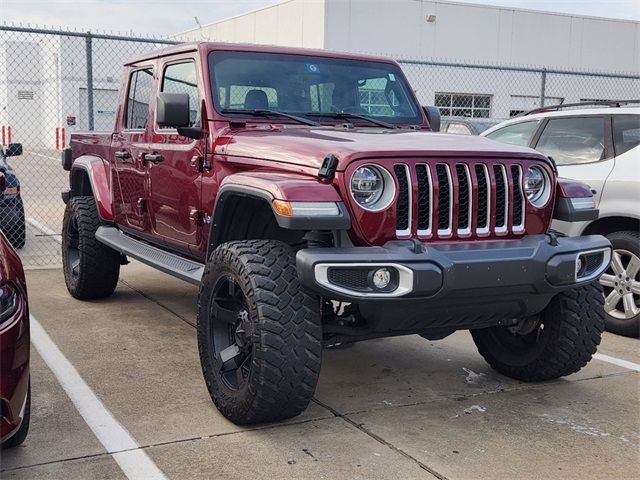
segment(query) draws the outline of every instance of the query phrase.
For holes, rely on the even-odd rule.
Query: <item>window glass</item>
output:
[[[528,146],[534,132],[538,125],[538,121],[528,121],[514,124],[498,129],[486,135],[488,138],[508,144],[524,146]]]
[[[620,155],[637,146],[640,144],[640,115],[613,115],[613,133],[615,154]]]
[[[214,95],[214,103],[217,109],[248,110],[270,109],[302,116],[309,114],[344,112],[371,116],[392,123],[422,123],[422,114],[399,68],[395,65],[383,62],[368,62],[357,60],[295,55],[251,52],[229,52],[212,52],[209,58]],[[242,112],[226,112],[227,115],[242,115]],[[315,121],[322,117],[310,115]],[[348,119],[354,123],[361,123],[356,119]],[[362,125],[372,125],[363,120]]]
[[[466,94],[448,93],[436,93],[434,99],[435,106],[439,108],[442,116],[474,117],[481,118],[486,118],[490,117],[491,103],[491,95]]]
[[[542,153],[553,158],[557,165],[567,165],[589,163],[601,160],[604,155],[604,117],[576,117],[572,118],[552,118],[547,124],[535,148]]]
[[[200,126],[200,103],[197,85],[197,76],[196,67],[194,62],[186,62],[167,66],[165,70],[161,88],[161,92],[172,93],[185,93],[189,95],[190,122],[189,127]],[[162,128],[170,128],[168,127],[159,127]]]
[[[152,69],[148,68],[147,69],[139,70],[132,73],[130,78],[129,91],[127,101],[127,113],[125,121],[125,127],[131,129],[142,129],[146,128],[149,109],[149,104],[153,81],[153,74]]]

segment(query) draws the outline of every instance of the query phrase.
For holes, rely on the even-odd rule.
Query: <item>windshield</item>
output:
[[[422,115],[399,68],[394,64],[298,55],[229,51],[215,51],[209,55],[209,65],[215,109],[219,112],[226,110],[273,110],[303,117],[308,116],[319,122],[338,121],[344,123],[345,119],[318,116],[318,113],[336,113],[341,112],[363,115],[396,125],[422,123]],[[364,126],[373,124],[354,117],[347,120]],[[242,112],[224,112],[225,116],[243,116]]]

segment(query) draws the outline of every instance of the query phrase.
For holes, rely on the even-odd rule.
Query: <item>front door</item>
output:
[[[179,249],[185,249],[198,243],[202,227],[200,192],[201,178],[199,157],[203,154],[204,140],[195,140],[179,135],[175,129],[159,127],[154,119],[152,138],[145,155],[149,182],[149,214],[153,231]],[[159,84],[159,91],[171,93],[188,93],[190,101],[190,127],[201,126],[200,111],[200,100],[202,96],[198,82],[197,66],[195,58],[189,57],[167,58],[162,68],[162,74]]]
[[[149,108],[153,87],[153,68],[149,66],[134,70],[130,74],[125,107],[122,118],[117,120],[119,126],[113,136],[111,146],[111,154],[116,176],[113,180],[114,206],[117,223],[138,231],[147,231],[149,226],[146,204],[148,195],[146,183],[146,167],[143,156],[147,149],[149,112]]]

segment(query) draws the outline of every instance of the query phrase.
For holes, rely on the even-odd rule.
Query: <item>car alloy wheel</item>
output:
[[[601,276],[600,283],[604,287],[605,299],[605,304],[604,309],[610,316],[624,320],[628,320],[637,316],[640,312],[640,258],[631,252],[623,249],[614,249],[611,264],[606,273]]]

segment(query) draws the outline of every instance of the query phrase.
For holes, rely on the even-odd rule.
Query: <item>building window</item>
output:
[[[486,118],[490,117],[492,95],[482,94],[473,94],[443,93],[437,92],[435,95],[435,106],[439,108],[441,115],[446,116],[473,117]]]

